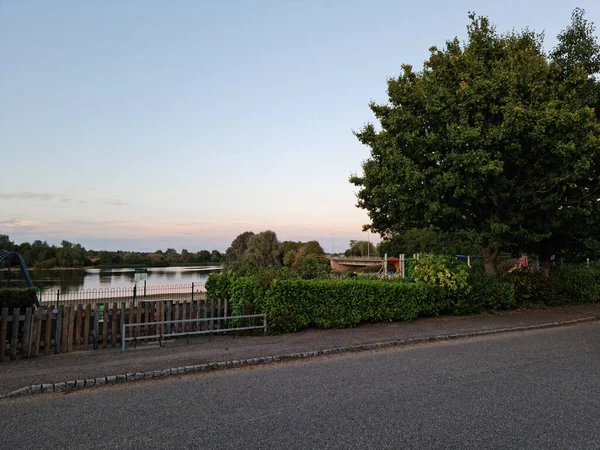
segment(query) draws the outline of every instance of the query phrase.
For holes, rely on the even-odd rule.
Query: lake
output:
[[[89,269],[57,270],[31,270],[30,275],[35,286],[47,289],[59,289],[63,291],[77,289],[108,289],[133,287],[135,283],[135,268],[103,269],[91,268]],[[223,269],[219,266],[195,266],[191,267],[179,267],[147,268],[146,286],[153,286],[191,284],[198,284],[205,283],[211,273],[219,272]],[[11,271],[11,279],[17,279],[22,281],[11,281],[11,286],[22,286],[24,282],[20,269],[14,267]],[[8,272],[0,273],[0,285],[5,284],[1,282],[8,277]],[[143,286],[144,282],[140,281],[137,286]]]

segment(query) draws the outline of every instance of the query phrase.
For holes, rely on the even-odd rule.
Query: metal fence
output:
[[[177,338],[198,335],[210,335],[220,333],[235,333],[261,330],[265,334],[267,330],[267,320],[265,314],[242,315],[230,315],[227,301],[213,301],[195,300],[191,302],[177,302],[146,299],[141,298],[136,303],[129,301],[106,303],[88,304],[33,307],[25,308],[0,308],[0,363],[8,357],[13,361],[20,356],[24,358],[35,356],[93,350],[121,346],[127,341],[133,341],[134,347],[149,341],[157,341],[162,347],[167,342]]]
[[[129,302],[144,301],[169,301],[176,303],[204,300],[206,292],[205,283],[190,283],[192,284],[172,285],[146,286],[139,286],[115,288],[83,289],[66,290],[54,289],[38,290],[38,298],[41,305],[80,305],[119,302]]]
[[[267,318],[266,314],[255,314],[253,315],[223,316],[219,317],[185,319],[179,320],[173,320],[171,319],[145,323],[146,327],[154,327],[154,334],[149,334],[145,336],[136,334],[134,330],[140,327],[139,324],[122,321],[121,325],[122,329],[121,334],[121,347],[122,351],[126,351],[126,341],[150,340],[163,339],[184,336],[219,333],[246,331],[261,329],[266,336],[267,330]],[[240,324],[240,320],[245,319],[256,319],[260,318],[262,323],[257,325],[251,324]],[[133,336],[127,337],[127,329],[131,329]],[[214,323],[221,323],[226,324],[222,327],[215,327]],[[180,331],[176,331],[179,325]]]

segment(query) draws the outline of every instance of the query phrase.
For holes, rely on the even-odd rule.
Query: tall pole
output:
[[[367,231],[368,243],[368,248],[367,246],[368,252],[368,258],[370,258],[370,231]]]

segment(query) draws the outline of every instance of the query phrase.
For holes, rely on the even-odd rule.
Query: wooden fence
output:
[[[19,356],[23,358],[96,349],[116,348],[121,342],[121,325],[124,321],[129,324],[139,324],[139,326],[127,329],[126,337],[155,335],[173,332],[199,331],[202,329],[221,328],[221,321],[217,320],[208,322],[167,325],[146,325],[150,322],[227,316],[227,304],[212,304],[202,300],[186,303],[173,303],[173,301],[154,301],[111,303],[78,305],[43,306],[38,308],[14,309],[2,308],[0,319],[0,362],[10,359],[15,360]]]

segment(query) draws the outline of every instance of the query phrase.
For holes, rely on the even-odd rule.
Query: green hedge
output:
[[[564,268],[551,275],[552,280],[553,294],[552,299],[555,304],[575,304],[594,303],[600,301],[600,270],[584,267],[577,268]]]
[[[224,272],[222,273],[214,273],[209,276],[205,286],[207,291],[206,296],[207,302],[215,302],[219,300],[229,300],[232,282],[235,277],[231,272]]]
[[[289,332],[298,331],[309,327],[328,328],[352,327],[364,322],[397,321],[413,321],[416,317],[440,314],[472,314],[510,309],[531,304],[545,304],[549,305],[591,303],[600,301],[600,270],[578,267],[558,270],[547,280],[541,272],[529,273],[512,273],[497,277],[492,277],[475,268],[469,272],[467,288],[449,292],[442,287],[420,282],[412,282],[405,280],[384,280],[359,278],[345,279],[318,279],[308,280],[298,279],[296,274],[272,270],[256,273],[249,276],[240,276],[230,273],[212,274],[207,283],[207,301],[227,300],[232,315],[244,315],[265,312],[268,318],[269,328],[275,332]]]
[[[440,288],[423,284],[376,280],[330,280],[318,279],[316,280],[281,280],[273,282],[263,298],[259,300],[267,316],[270,330],[277,332],[289,332],[298,331],[308,327],[329,328],[351,327],[363,322],[396,321],[412,321],[420,314],[432,314],[439,310],[441,302]]]
[[[26,308],[35,305],[37,301],[37,294],[35,288],[0,288],[0,308]]]
[[[515,288],[512,283],[489,275],[476,269],[472,269],[467,280],[470,287],[469,292],[462,295],[458,295],[451,301],[452,305],[449,313],[462,315],[513,309],[516,305]]]
[[[237,277],[230,280],[229,299],[230,310],[232,315],[248,315],[261,313],[261,300],[264,295],[264,290],[259,280],[252,277]]]
[[[519,306],[525,306],[534,304],[553,305],[582,304],[600,302],[600,269],[584,267],[563,267],[551,273],[550,278],[546,278],[542,272],[526,273],[513,273],[505,275],[502,279],[514,285],[516,301]]]

